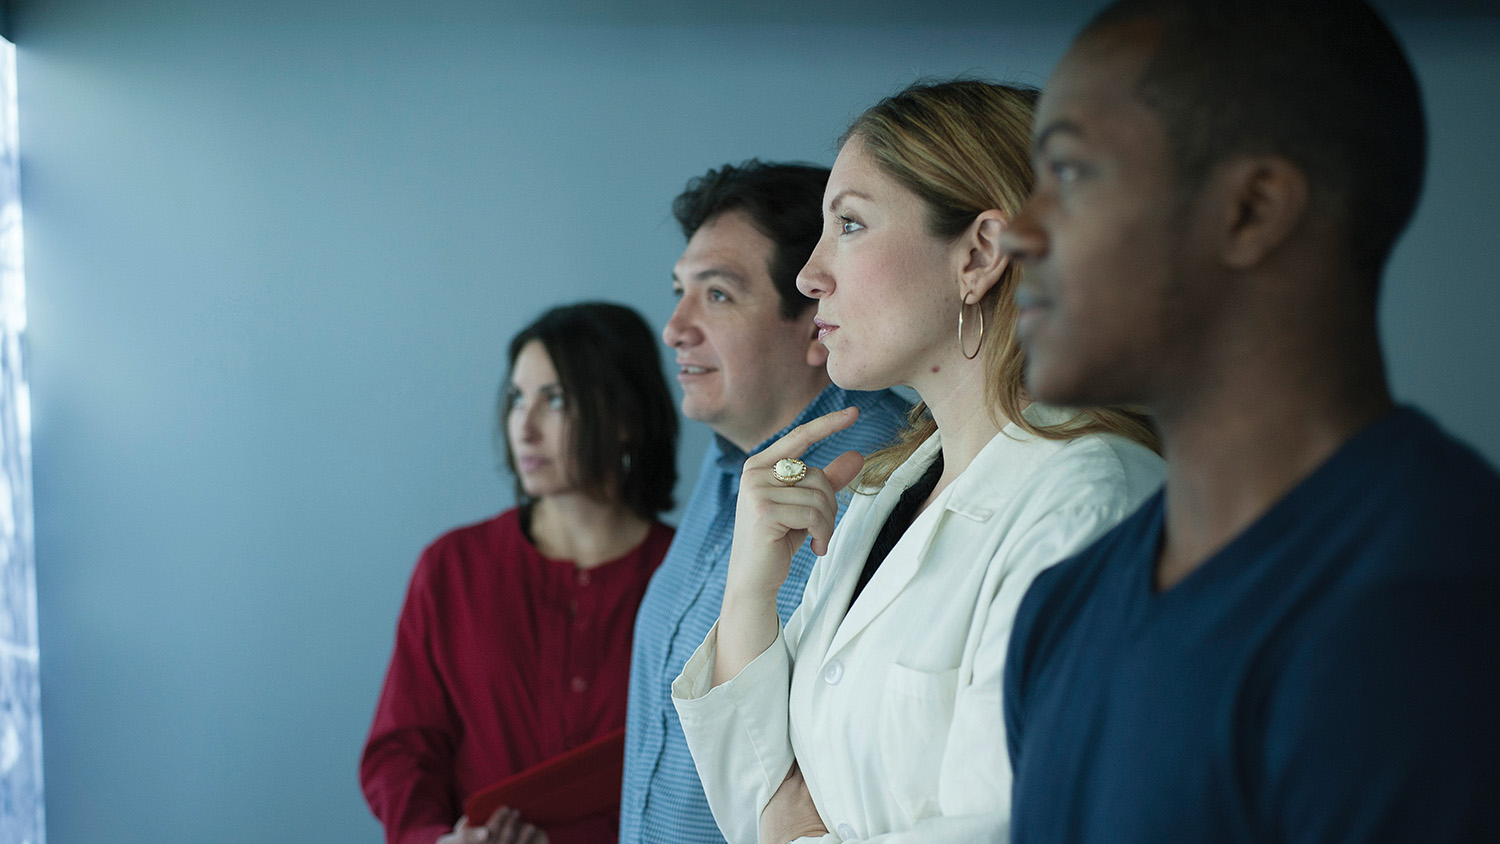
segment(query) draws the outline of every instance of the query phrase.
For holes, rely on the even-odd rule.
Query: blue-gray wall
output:
[[[35,429],[36,513],[48,818],[51,842],[376,842],[379,833],[357,790],[356,766],[410,567],[421,547],[445,528],[486,516],[510,503],[489,435],[506,338],[547,304],[588,296],[633,303],[658,327],[670,311],[669,270],[682,245],[666,207],[686,178],[714,164],[754,156],[831,161],[831,140],[860,107],[918,75],[976,70],[1041,83],[1081,16],[1003,15],[975,2],[919,28],[901,2],[859,21],[785,13],[747,16],[720,2],[724,24],[694,4],[505,3],[501,0],[192,2],[188,0],[57,0],[16,3]],[[1431,100],[1435,145],[1429,193],[1392,269],[1384,317],[1396,388],[1500,461],[1500,402],[1496,390],[1500,169],[1491,147],[1500,135],[1500,29],[1491,21],[1427,19],[1402,22]],[[681,469],[690,475],[706,436],[690,424]]]

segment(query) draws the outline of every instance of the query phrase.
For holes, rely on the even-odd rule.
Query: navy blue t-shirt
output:
[[[1414,410],[1402,409],[1366,427],[1240,535],[1172,588],[1158,594],[1152,580],[1164,522],[1162,493],[1083,553],[1039,575],[1018,611],[1006,668],[1005,715],[1014,773],[1012,840],[1016,844],[1211,842],[1500,842],[1500,478],[1483,460]]]

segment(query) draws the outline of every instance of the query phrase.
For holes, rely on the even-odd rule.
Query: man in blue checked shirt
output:
[[[856,424],[814,445],[801,459],[820,468],[848,449],[867,454],[890,441],[903,425],[909,405],[892,392],[846,392],[831,383],[824,369],[827,354],[813,325],[814,302],[797,291],[794,280],[818,241],[827,168],[796,164],[768,164],[753,160],[738,166],[728,165],[691,180],[672,208],[689,242],[673,271],[673,290],[679,301],[662,335],[675,354],[684,416],[708,424],[715,433],[675,537],[642,602],[636,622],[630,681],[620,833],[621,844],[673,844],[724,841],[712,817],[670,697],[670,684],[718,618],[723,593],[743,461],[801,423],[851,405],[860,410]],[[776,604],[783,624],[799,604],[814,557],[806,544],[796,554]]]

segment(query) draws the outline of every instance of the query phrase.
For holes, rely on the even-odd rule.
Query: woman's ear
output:
[[[960,297],[963,302],[976,303],[999,281],[1009,264],[1009,254],[1000,248],[1000,238],[1009,223],[999,210],[991,209],[979,214],[961,237],[959,261]]]

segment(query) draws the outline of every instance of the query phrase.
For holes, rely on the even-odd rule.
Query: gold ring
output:
[[[807,466],[803,461],[793,458],[784,458],[777,461],[773,466],[773,477],[779,482],[788,486],[793,486],[805,477],[807,472]]]

